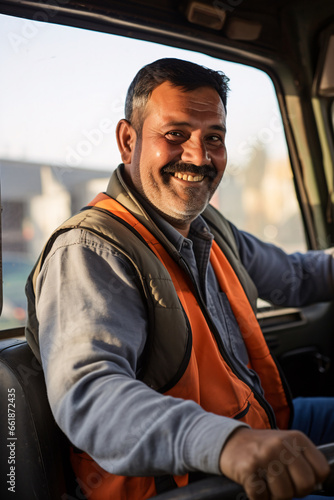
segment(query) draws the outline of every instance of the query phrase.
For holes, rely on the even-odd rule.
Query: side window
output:
[[[228,138],[227,145],[229,159],[227,170],[219,189],[217,204],[226,217],[239,228],[251,233],[261,239],[279,246],[288,252],[306,251],[306,242],[300,209],[297,200],[284,131],[274,87],[269,77],[261,71],[238,65],[236,78],[231,79],[231,90],[227,113]]]
[[[0,131],[1,135],[0,156],[2,203],[4,304],[0,325],[2,329],[24,325],[26,320],[25,281],[39,253],[51,232],[64,220],[91,200],[97,192],[105,190],[109,176],[120,160],[114,136],[115,125],[122,116],[126,90],[135,73],[144,65],[162,57],[174,57],[190,60],[214,69],[223,71],[229,76],[231,91],[228,101],[227,124],[227,144],[229,159],[225,177],[212,202],[233,222],[240,228],[253,233],[260,238],[278,244],[288,251],[302,250],[306,247],[281,120],[273,85],[264,73],[252,68],[214,58],[198,53],[117,36],[1,15],[0,20],[1,34]]]

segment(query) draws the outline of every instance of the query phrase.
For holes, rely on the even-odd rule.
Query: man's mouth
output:
[[[164,174],[169,174],[175,178],[189,182],[201,182],[206,176],[210,179],[214,179],[216,177],[217,173],[216,169],[211,165],[206,165],[198,166],[191,164],[187,164],[183,162],[179,162],[172,164],[171,162],[163,167],[162,172]]]
[[[175,172],[174,174],[174,178],[175,177],[182,180],[190,182],[200,182],[204,179],[204,175],[192,175],[187,173],[179,172]]]

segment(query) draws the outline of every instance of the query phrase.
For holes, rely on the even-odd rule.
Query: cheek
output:
[[[226,148],[224,151],[217,155],[216,159],[213,158],[215,157],[212,157],[215,165],[219,173],[223,174],[225,170],[227,162],[227,155]]]
[[[141,157],[142,159],[142,164],[144,160],[144,162],[151,165],[152,167],[153,168],[160,165],[160,163],[163,163],[165,156],[166,152],[164,150],[161,146],[161,145],[152,142],[146,150],[145,148],[145,152],[143,152]]]
[[[161,141],[159,140],[150,144],[150,151],[153,158],[157,161],[160,166],[164,165],[180,154],[180,148],[176,148],[169,144],[167,144],[165,140]]]

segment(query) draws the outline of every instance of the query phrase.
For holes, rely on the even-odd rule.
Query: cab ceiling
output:
[[[225,51],[224,57],[242,60],[242,56],[248,54],[253,57],[290,61],[290,66],[300,62],[299,45],[307,49],[311,64],[315,64],[320,33],[328,26],[334,23],[334,0],[200,0],[193,2],[186,0],[121,0],[97,0],[93,1],[61,0],[36,1],[32,0],[0,0],[0,12],[7,14],[19,15],[35,18],[37,12],[45,12],[47,21],[110,32],[162,42],[197,50],[196,45],[202,45],[202,50],[217,56],[219,49]],[[213,28],[212,18],[216,15],[218,20],[224,17],[224,21],[219,29]],[[191,16],[194,4],[201,4],[199,14]]]

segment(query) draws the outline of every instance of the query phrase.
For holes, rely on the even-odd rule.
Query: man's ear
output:
[[[134,129],[128,120],[123,119],[118,122],[116,129],[116,137],[119,150],[121,155],[122,161],[125,164],[130,164],[132,160],[132,157],[136,143],[137,135]]]

